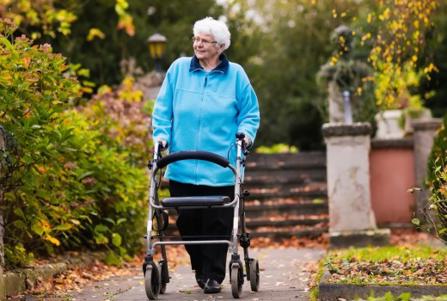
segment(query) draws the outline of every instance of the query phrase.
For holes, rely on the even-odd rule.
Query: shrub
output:
[[[436,217],[432,222],[435,229],[440,238],[447,242],[447,164],[446,160],[447,156],[447,116],[443,119],[443,124],[435,139],[428,162],[428,185],[431,194],[429,199],[430,205],[430,209],[432,209]]]
[[[78,109],[91,120],[93,127],[99,130],[121,148],[129,152],[129,163],[141,167],[147,163],[152,144],[151,138],[150,127],[151,121],[148,115],[151,113],[153,101],[144,101],[142,91],[134,88],[134,78],[127,77],[117,89],[113,90],[107,86],[102,86],[94,97],[84,106]]]
[[[2,125],[11,136],[7,149],[2,155],[3,163],[7,161],[14,173],[1,173],[1,180],[4,197],[2,208],[5,224],[5,256],[7,266],[16,266],[25,264],[36,254],[52,254],[68,249],[87,247],[96,249],[104,248],[109,250],[109,262],[116,263],[128,254],[134,252],[141,243],[139,238],[143,231],[145,212],[144,207],[147,181],[144,169],[136,163],[132,147],[123,146],[120,139],[112,139],[107,135],[110,117],[95,120],[81,110],[74,109],[74,103],[81,95],[82,88],[61,55],[53,53],[50,45],[34,45],[25,37],[9,39],[13,30],[2,21],[0,35],[0,113]]]

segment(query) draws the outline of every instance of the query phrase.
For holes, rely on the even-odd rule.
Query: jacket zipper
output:
[[[205,93],[207,85],[208,78],[208,74],[206,74],[204,79],[204,83],[202,92],[202,96],[201,100],[202,104],[200,106],[199,125],[198,136],[198,140],[197,147],[200,141],[201,130],[202,116],[203,103],[205,99]],[[196,161],[196,185],[198,181],[198,161]]]

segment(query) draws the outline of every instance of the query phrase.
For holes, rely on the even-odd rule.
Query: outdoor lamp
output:
[[[166,49],[167,38],[159,33],[155,33],[148,38],[148,43],[149,53],[151,58],[154,59],[155,65],[155,70],[160,72],[161,68],[160,61],[164,54]]]

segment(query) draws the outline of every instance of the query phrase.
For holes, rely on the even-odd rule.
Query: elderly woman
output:
[[[244,70],[240,65],[230,62],[223,53],[230,45],[230,32],[224,23],[209,17],[195,22],[193,29],[193,43],[194,57],[180,57],[170,66],[155,103],[152,119],[154,141],[160,142],[169,147],[170,153],[189,150],[199,150],[212,152],[228,158],[234,165],[236,156],[234,143],[236,133],[245,133],[245,144],[251,145],[255,138],[260,121],[260,117],[257,97]],[[206,161],[188,160],[174,163],[169,165],[165,175],[169,180],[169,189],[172,196],[189,196],[226,195],[234,199],[234,177],[231,171]],[[177,224],[181,237],[204,235],[210,238],[222,239],[231,235],[232,228],[233,208],[213,208],[211,209],[197,209],[179,210]],[[227,245],[186,245],[198,285],[207,293],[218,293],[221,289],[221,284],[225,277]]]

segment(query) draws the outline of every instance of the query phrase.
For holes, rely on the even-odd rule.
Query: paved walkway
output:
[[[245,281],[240,299],[256,301],[261,300],[308,300],[308,290],[307,283],[310,276],[307,267],[321,258],[325,253],[324,249],[296,248],[263,248],[250,251],[251,256],[258,259],[261,271],[260,276],[260,292],[251,292],[249,283]],[[79,292],[70,292],[64,295],[39,297],[30,295],[18,296],[11,300],[18,301],[143,301],[147,299],[144,289],[144,281],[141,269],[135,270],[134,276],[121,276],[113,277],[103,281],[93,282]],[[206,295],[197,285],[190,267],[183,265],[170,272],[171,279],[165,294],[159,296],[159,300],[193,300],[198,301],[207,300],[234,300],[231,293],[231,288],[228,277],[224,280],[222,292],[218,294]]]
[[[308,300],[308,290],[307,285],[309,273],[304,269],[309,262],[315,262],[324,255],[324,249],[296,249],[292,248],[280,249],[268,249],[261,249],[251,253],[260,261],[261,275],[260,292],[251,292],[249,283],[245,282],[241,299],[246,300]],[[92,283],[79,293],[70,294],[57,300],[86,301],[138,301],[147,300],[144,290],[144,284],[142,272],[135,276],[125,277],[115,277],[104,281]],[[223,284],[223,289],[221,293],[212,295],[205,295],[195,282],[193,273],[188,266],[179,266],[175,271],[171,271],[171,280],[164,295],[159,295],[159,300],[233,300],[231,289],[227,276]]]

